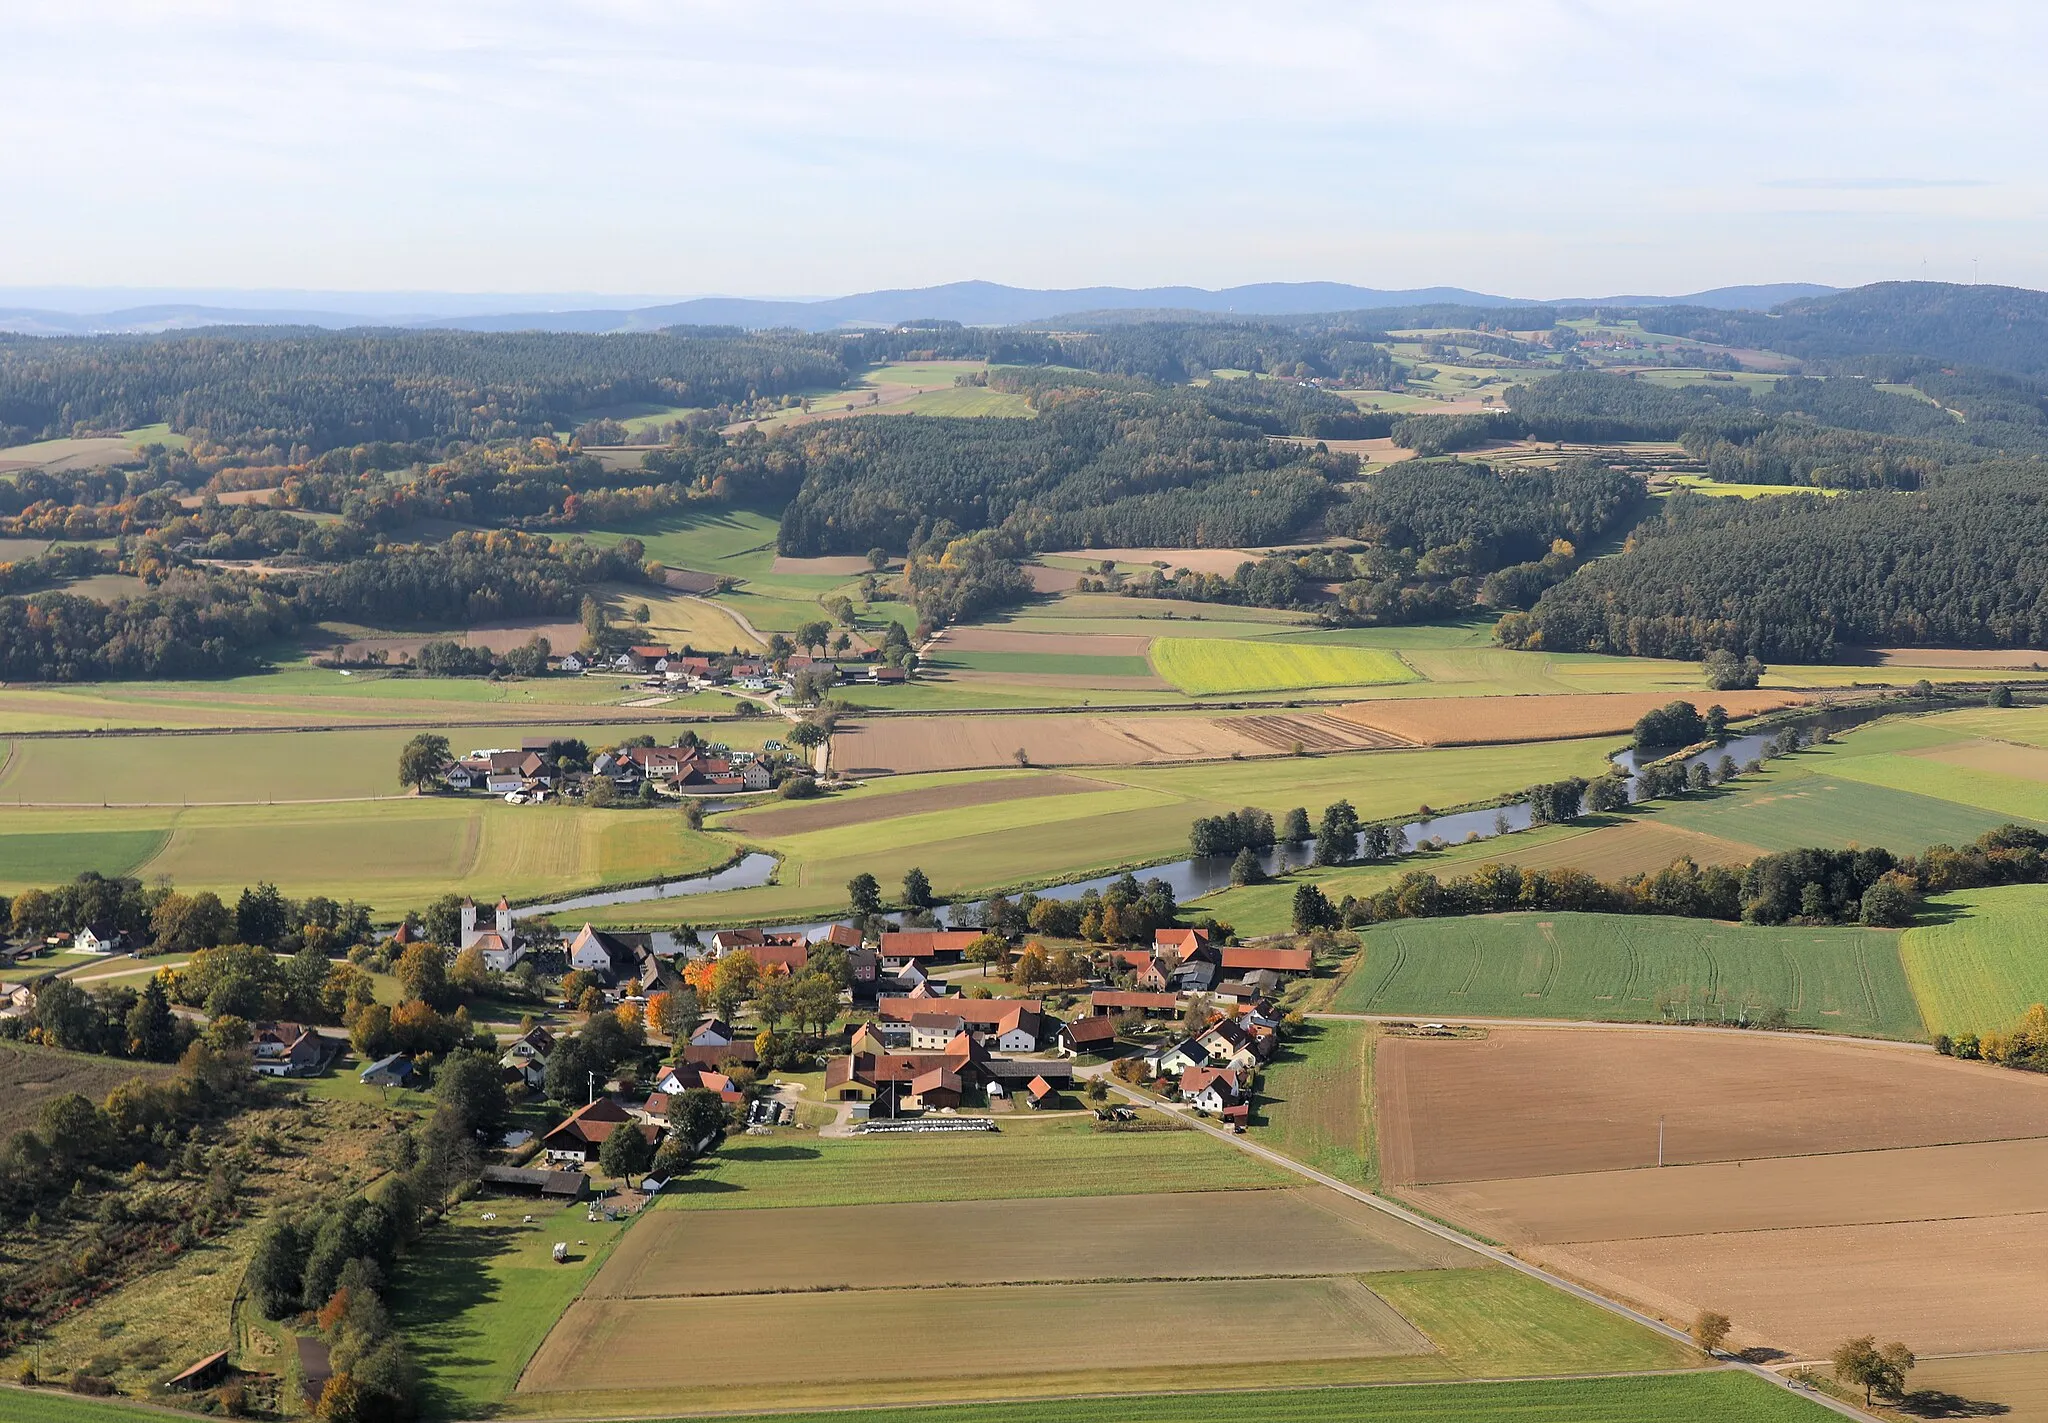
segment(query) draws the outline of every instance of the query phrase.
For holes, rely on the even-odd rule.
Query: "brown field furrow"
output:
[[[708,1231],[699,1212],[656,1212],[624,1241],[586,1291],[585,1298],[635,1298],[789,1290],[959,1286],[1101,1278],[1131,1280],[1368,1273],[1470,1264],[1470,1256],[1459,1248],[1333,1193],[1317,1190],[1263,1191],[851,1206],[735,1212]]]
[[[835,765],[850,771],[926,772],[1015,765],[1019,749],[1032,765],[1125,765],[1270,754],[1272,749],[1233,727],[1233,720],[1196,716],[1023,714],[1012,716],[949,716],[884,719],[840,724],[832,752]]]
[[[2036,1139],[1726,1162],[1676,1167],[1454,1183],[1408,1190],[1407,1197],[1511,1245],[1637,1240],[1671,1236],[1793,1230],[1823,1226],[1907,1223],[1969,1217],[2028,1215],[2048,1212],[2048,1139]],[[1773,1248],[1770,1239],[1757,1240],[1759,1251]]]
[[[1397,699],[1349,704],[1333,710],[1335,716],[1424,745],[1451,745],[1560,739],[1629,731],[1643,714],[1675,700],[1671,693],[1587,693],[1579,694]],[[1762,690],[1702,693],[1690,698],[1701,705],[1711,700],[1738,718],[1805,702],[1805,695],[1797,692]]]
[[[1875,659],[1884,666],[1904,666],[2032,670],[2048,667],[2048,651],[2033,648],[1993,649],[1893,648],[1875,650]]]
[[[1000,627],[967,626],[947,629],[939,641],[936,649],[941,657],[948,651],[962,652],[1055,654],[1073,656],[1145,657],[1152,638],[1145,636],[1114,634],[1056,634],[1016,631]]]
[[[1527,1257],[1628,1300],[1643,1302],[1673,1320],[1688,1321],[1702,1307],[1718,1310],[1737,1322],[1742,1334],[1806,1357],[1823,1357],[1842,1340],[1869,1333],[1925,1352],[2048,1348],[2048,1312],[2041,1309],[2048,1244],[2048,1214],[1896,1224],[1807,1228],[1769,1234],[1709,1234],[1525,1249]]]
[[[1410,744],[1394,736],[1334,717],[1322,715],[1254,716],[1234,718],[1230,724],[1273,750],[1290,751],[1298,744],[1306,751],[1329,752],[1389,747]]]
[[[783,1386],[823,1383],[854,1385],[1129,1367],[1156,1361],[1165,1340],[1175,1358],[1218,1364],[1346,1359],[1432,1353],[1430,1342],[1364,1284],[1343,1276],[1308,1279],[1216,1280],[1196,1285],[1162,1282],[852,1291],[633,1300],[578,1300],[563,1316],[523,1374],[520,1393],[673,1388],[692,1391],[752,1384],[771,1374]]]
[[[2048,1078],[1893,1047],[1760,1034],[1671,1033],[1591,1029],[1496,1028],[1479,1040],[1387,1039],[1377,1055],[1377,1089],[1385,1178],[1391,1183],[1416,1184],[1632,1169],[1656,1164],[1659,1118],[1665,1122],[1665,1161],[1678,1164],[2048,1136]]]
[[[779,574],[840,576],[854,578],[871,570],[867,557],[854,555],[834,555],[811,557],[794,557],[777,555],[772,564],[772,572]]]
[[[1231,575],[1243,562],[1259,560],[1261,552],[1230,548],[1106,548],[1063,551],[1048,551],[1047,556],[1096,564],[1105,559],[1128,565],[1150,565],[1163,562],[1171,569],[1186,568],[1193,572]]]
[[[741,816],[732,822],[734,828],[766,835],[788,835],[834,828],[878,819],[1025,799],[1115,789],[1105,783],[1074,776],[1040,775],[931,787],[885,795],[845,797],[807,805],[786,806]]]
[[[1958,1412],[1952,1416],[1997,1416],[2005,1423],[2048,1423],[2048,1351],[1931,1358],[1923,1355],[1911,1376],[1912,1388],[1950,1395],[1977,1409],[1971,1413]]]

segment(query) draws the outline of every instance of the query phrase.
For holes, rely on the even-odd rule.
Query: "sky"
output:
[[[1530,298],[1684,292],[1733,283],[1928,278],[2048,287],[2048,177],[2040,149],[2048,92],[2031,71],[2048,46],[2048,6],[2020,3],[1482,0],[1270,4],[896,0],[694,3],[690,0],[67,0],[59,6],[9,0],[0,28],[10,59],[0,122],[0,285],[815,296],[977,278],[1030,287],[1329,280],[1386,288],[1447,284]]]

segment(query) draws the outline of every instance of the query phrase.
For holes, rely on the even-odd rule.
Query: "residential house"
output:
[[[1115,1050],[1117,1038],[1114,1020],[1109,1016],[1088,1015],[1077,1018],[1061,1026],[1057,1041],[1060,1050],[1074,1056],[1086,1054],[1107,1055]]]
[[[1141,992],[1164,993],[1170,991],[1172,971],[1177,965],[1175,960],[1147,955],[1143,967],[1136,971],[1133,980],[1133,987]]]
[[[954,1037],[967,1031],[967,1025],[961,1017],[952,1014],[922,1013],[908,1019],[908,1046],[912,1052],[936,1052],[944,1050]]]
[[[1247,1072],[1254,1070],[1270,1050],[1250,1031],[1233,1020],[1222,1019],[1198,1034],[1195,1039],[1207,1053],[1209,1061]]]
[[[597,978],[608,998],[618,999],[628,984],[638,984],[642,994],[673,986],[680,981],[672,965],[665,964],[646,941],[630,939],[598,931],[586,923],[571,942],[567,956],[570,969],[589,972]]]
[[[509,1075],[514,1075],[529,1088],[537,1089],[544,1085],[546,1062],[555,1045],[554,1036],[544,1027],[537,1025],[509,1045],[501,1056],[500,1065]]]
[[[252,1069],[260,1075],[283,1077],[316,1072],[326,1059],[328,1046],[316,1031],[302,1024],[270,1022],[259,1022],[253,1026],[251,1041]]]
[[[1241,1120],[1249,1116],[1249,1103],[1244,1091],[1241,1075],[1233,1068],[1190,1067],[1182,1071],[1179,1080],[1179,1089],[1183,1100],[1197,1108],[1223,1117],[1227,1120]]]
[[[507,972],[517,964],[525,952],[516,935],[512,910],[508,900],[502,896],[495,909],[491,928],[479,927],[477,905],[466,897],[461,907],[459,950],[477,947],[481,950],[486,968],[494,972]]]
[[[566,674],[576,675],[582,673],[588,664],[580,654],[575,652],[570,652],[561,657],[558,664],[560,671]]]
[[[1145,1060],[1156,1076],[1175,1076],[1192,1067],[1207,1067],[1209,1054],[1197,1038],[1190,1037],[1152,1050],[1145,1054]]]
[[[359,1074],[359,1081],[366,1085],[381,1087],[405,1087],[411,1085],[414,1073],[412,1060],[406,1054],[392,1054],[368,1065]]]
[[[111,954],[121,951],[126,941],[126,935],[112,924],[102,921],[81,926],[74,934],[73,946],[76,952],[99,954]]]
[[[1210,946],[1209,930],[1197,928],[1165,928],[1154,931],[1154,954],[1178,959],[1186,959],[1194,957],[1198,951]]]
[[[911,1080],[909,1093],[900,1099],[900,1104],[904,1109],[913,1111],[958,1108],[963,1100],[964,1080],[961,1074],[948,1068],[937,1067],[920,1074]]]
[[[590,1163],[596,1160],[604,1140],[616,1129],[624,1128],[641,1131],[650,1143],[659,1141],[660,1129],[650,1123],[641,1123],[609,1096],[598,1098],[572,1113],[543,1136],[543,1150],[550,1161]]]
[[[641,645],[628,648],[623,656],[627,667],[638,672],[666,671],[671,652],[663,645]]]
[[[743,1036],[738,1029],[713,1016],[702,1021],[692,1033],[684,1050],[684,1062],[698,1066],[717,1066],[729,1061],[737,1061],[751,1065],[758,1059],[751,1037]]]
[[[874,1037],[856,1035],[855,1051],[828,1059],[825,1083],[828,1097],[839,1100],[888,1102],[892,1109],[914,1110],[942,1102],[951,1085],[942,1078],[935,1081],[939,1091],[937,1101],[919,1088],[919,1081],[935,1071],[948,1072],[959,1079],[959,1093],[981,1088],[1007,1093],[1023,1089],[1033,1078],[1041,1076],[1056,1087],[1072,1084],[1072,1066],[1070,1062],[1041,1059],[1020,1059],[992,1055],[967,1032],[960,1032],[938,1053],[898,1053],[873,1051]]]

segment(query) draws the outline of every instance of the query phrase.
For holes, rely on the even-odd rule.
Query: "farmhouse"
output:
[[[571,942],[568,951],[569,968],[592,973],[610,998],[617,999],[626,984],[637,984],[642,992],[672,986],[676,978],[674,970],[657,956],[648,942],[604,933],[586,923]]]
[[[731,1060],[752,1065],[757,1059],[751,1038],[745,1037],[733,1026],[715,1016],[701,1021],[693,1031],[685,1047],[684,1060],[691,1065],[716,1067]]]
[[[1214,1024],[1196,1036],[1195,1041],[1207,1052],[1209,1061],[1247,1072],[1253,1070],[1270,1055],[1277,1042],[1277,1036],[1270,1031],[1256,1032],[1229,1018]]]
[[[1077,1018],[1061,1026],[1058,1035],[1058,1047],[1062,1051],[1075,1056],[1092,1053],[1103,1054],[1113,1050],[1117,1039],[1115,1023],[1108,1015],[1089,1015]]]
[[[1305,948],[1257,948],[1226,946],[1214,951],[1222,968],[1231,973],[1240,975],[1252,971],[1268,971],[1283,975],[1296,975],[1312,973],[1313,964],[1311,951]]]
[[[511,906],[502,895],[494,911],[492,927],[486,930],[479,927],[477,905],[466,897],[461,907],[461,925],[458,949],[480,948],[487,969],[496,972],[506,972],[515,966],[524,955],[525,949],[517,940]]]
[[[731,952],[747,952],[763,970],[775,966],[792,974],[802,971],[809,961],[809,943],[800,932],[769,933],[756,929],[716,930],[710,938],[713,957],[722,957]]]
[[[1090,994],[1090,1011],[1094,1016],[1136,1012],[1148,1017],[1164,1017],[1174,1015],[1178,1010],[1178,996],[1171,992],[1139,992],[1112,990],[1101,990]]]
[[[317,1071],[327,1058],[326,1043],[316,1031],[304,1025],[291,1023],[259,1022],[253,1027],[251,1043],[252,1069],[259,1074],[269,1076],[294,1076]]]
[[[622,1127],[643,1132],[650,1144],[659,1140],[660,1129],[652,1124],[639,1122],[623,1107],[608,1097],[601,1097],[578,1109],[543,1136],[543,1150],[550,1161],[587,1163],[596,1160],[603,1142],[613,1131]]]
[[[1181,1071],[1179,1089],[1183,1100],[1200,1109],[1222,1116],[1227,1120],[1243,1119],[1249,1117],[1249,1102],[1244,1093],[1239,1075],[1235,1069],[1223,1068],[1190,1067]]]
[[[835,1100],[890,1102],[895,1110],[916,1110],[934,1103],[917,1085],[930,1074],[941,1070],[959,1079],[956,1090],[944,1079],[928,1079],[939,1088],[940,1097],[953,1090],[964,1092],[979,1088],[1012,1093],[1040,1076],[1056,1087],[1071,1084],[1073,1068],[1070,1062],[993,1056],[966,1031],[960,1031],[938,1052],[893,1053],[862,1050],[873,1046],[873,1037],[856,1034],[853,1053],[828,1059],[825,1081],[827,1096]]]
[[[913,1025],[912,1048],[920,1049],[915,1027],[919,1019],[941,1014],[954,1026],[933,1048],[942,1047],[955,1031],[967,1030],[980,1044],[1009,1052],[1032,1052],[1040,1048],[1047,1025],[1040,1000],[946,998],[943,1009],[933,1010],[929,999],[907,996],[882,996],[876,1001],[880,1017],[887,1022],[905,1022]]]
[[[532,1089],[544,1085],[546,1060],[556,1044],[553,1035],[544,1027],[537,1025],[509,1045],[501,1056],[500,1065],[506,1072],[508,1081],[517,1080]]]
[[[1154,931],[1154,952],[1157,956],[1184,959],[1194,957],[1198,950],[1210,947],[1209,930],[1197,928],[1166,928]]]

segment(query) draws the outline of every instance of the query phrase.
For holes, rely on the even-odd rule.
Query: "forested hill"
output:
[[[1830,661],[1848,648],[1901,645],[2039,647],[2048,635],[2048,475],[2040,465],[2014,463],[1951,471],[1918,493],[1889,492],[1751,500],[1674,497],[1659,517],[1637,528],[1625,553],[1587,565],[1543,594],[1530,613],[1506,616],[1499,632],[1507,646],[1689,658],[1718,647],[1768,660]]]
[[[1729,346],[1772,349],[1810,360],[1845,361],[1867,357],[1919,357],[1934,362],[1978,365],[2019,374],[2048,374],[2048,293],[2009,287],[1920,282],[1888,282],[1786,304],[1771,313],[1728,311],[1694,307],[1649,308],[1635,314],[1643,329]]]
[[[1355,475],[1356,460],[1268,439],[1340,415],[1342,402],[1308,388],[1274,385],[1271,402],[1240,381],[1211,399],[1205,390],[1075,388],[1028,375],[1020,380],[1041,412],[1036,420],[915,419],[883,416],[813,425],[777,443],[802,470],[801,486],[782,517],[779,548],[791,555],[864,552],[871,547],[903,548],[943,521],[960,531],[1007,527],[1035,548],[1136,545],[1225,547],[1280,542],[1314,527],[1333,495],[1332,482]]]
[[[541,333],[347,332],[252,328],[164,338],[50,339],[0,336],[0,436],[8,443],[72,435],[77,429],[120,430],[160,423],[213,446],[243,450],[274,446],[282,461],[369,442],[476,440],[528,435],[575,422],[582,412],[626,403],[707,406],[843,384],[853,373],[842,340],[827,338],[672,332],[597,337]]]

